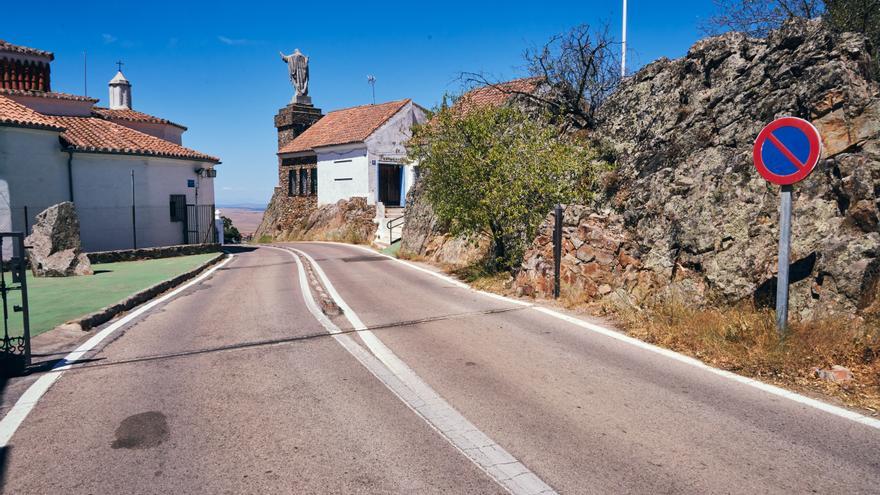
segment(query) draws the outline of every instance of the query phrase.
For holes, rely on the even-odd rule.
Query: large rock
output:
[[[335,241],[369,244],[374,237],[377,226],[373,221],[376,211],[376,206],[367,204],[366,198],[356,197],[346,200],[341,200],[334,204],[318,206],[314,196],[300,197],[290,197],[277,189],[254,236],[255,240],[294,241],[304,240]]]
[[[451,236],[441,225],[428,201],[424,198],[422,183],[416,183],[411,189],[407,197],[406,219],[401,236],[400,256],[421,259],[441,264],[451,268],[459,268],[472,265],[484,261],[488,255],[491,247],[491,240],[486,236]]]
[[[871,79],[872,63],[866,38],[853,34],[834,35],[818,21],[792,22],[763,40],[732,33],[697,42],[683,59],[656,61],[632,76],[602,109],[598,134],[612,143],[619,154],[619,168],[609,181],[608,199],[603,209],[577,213],[577,225],[571,225],[567,237],[572,245],[595,237],[611,239],[609,263],[599,262],[598,275],[591,274],[582,259],[572,279],[579,285],[632,296],[662,293],[660,289],[677,291],[692,303],[734,303],[745,299],[770,308],[775,302],[779,190],[761,178],[752,165],[751,148],[760,128],[777,117],[789,115],[811,120],[820,129],[826,151],[812,176],[795,186],[793,217],[791,308],[800,317],[821,317],[837,314],[853,314],[877,305],[880,288],[880,86]],[[547,235],[550,217],[526,258],[517,281],[522,292],[546,292]],[[638,261],[637,268],[622,267],[622,255]]]
[[[81,250],[79,223],[74,204],[70,202],[63,202],[50,207],[37,215],[35,224],[30,235],[25,240],[25,244],[28,248],[31,268],[35,276],[48,277],[63,277],[75,275],[91,275],[93,272],[88,258]]]

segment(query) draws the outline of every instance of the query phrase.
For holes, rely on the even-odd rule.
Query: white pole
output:
[[[626,48],[627,26],[627,0],[623,0],[622,32],[622,45],[621,68],[621,79],[624,79],[626,76]]]

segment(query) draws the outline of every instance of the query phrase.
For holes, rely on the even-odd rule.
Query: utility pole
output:
[[[375,84],[376,80],[374,76],[372,75],[368,75],[367,78],[368,84],[370,84],[372,89],[372,104],[375,105]]]
[[[83,68],[84,72],[83,74],[84,80],[83,78],[84,86],[84,96],[88,96],[87,77],[87,52],[83,51]]]
[[[136,221],[136,212],[135,189],[135,182],[134,171],[132,168],[131,173],[131,207],[132,229],[132,237],[133,249],[137,249]]]
[[[624,79],[626,76],[626,66],[627,24],[627,0],[623,0],[622,30],[622,44],[621,67],[621,79]]]

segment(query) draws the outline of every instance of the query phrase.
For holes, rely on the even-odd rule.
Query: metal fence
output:
[[[99,207],[76,205],[83,248],[87,251],[104,251],[179,244],[215,243],[217,238],[213,220],[215,208],[214,204],[198,205],[181,203],[181,204],[138,206],[134,208],[127,206],[115,206]],[[3,225],[0,221],[0,230],[22,232],[26,235],[32,234],[36,216],[51,205],[26,205],[7,209],[8,225]]]
[[[0,299],[2,299],[3,323],[3,337],[0,343],[0,372],[4,375],[18,374],[30,365],[31,356],[28,300],[26,275],[27,269],[27,258],[24,247],[24,232],[0,232]]]
[[[215,205],[186,205],[186,214],[184,224],[185,244],[193,244],[212,243],[217,242],[217,234],[214,221],[215,209]]]

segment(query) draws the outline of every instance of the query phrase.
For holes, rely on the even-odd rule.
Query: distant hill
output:
[[[253,234],[256,229],[259,225],[263,215],[264,207],[249,207],[245,206],[231,207],[226,207],[218,207],[222,215],[231,219],[234,225],[243,236]]]

